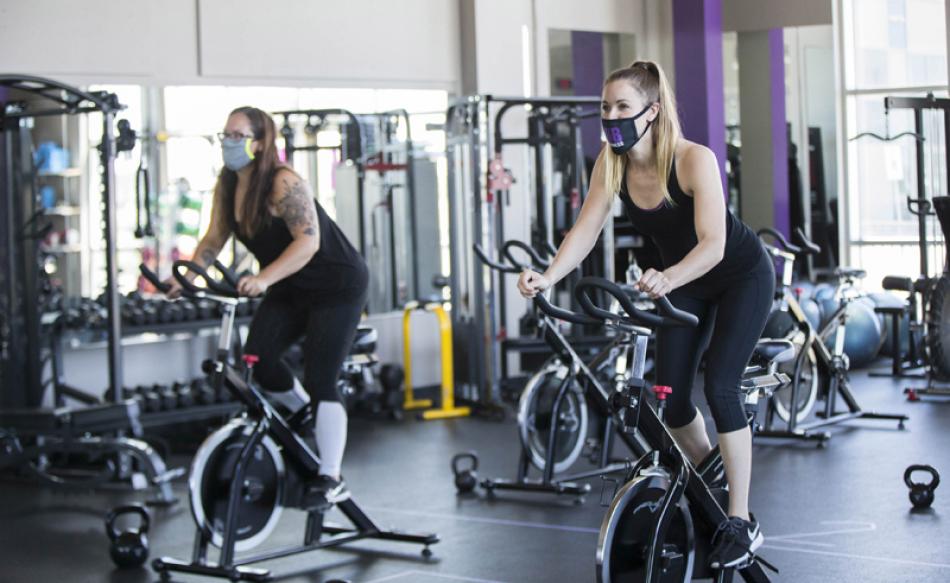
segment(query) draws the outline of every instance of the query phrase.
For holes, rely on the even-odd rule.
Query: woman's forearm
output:
[[[673,289],[680,287],[706,274],[722,260],[724,251],[724,243],[720,241],[706,240],[699,242],[681,261],[662,271],[672,285]]]
[[[277,259],[260,272],[258,276],[266,281],[268,285],[272,285],[299,271],[307,264],[316,252],[312,238],[298,238],[293,241],[281,254]]]
[[[544,275],[554,285],[574,270],[589,255],[595,244],[600,232],[588,233],[576,228],[569,231]]]
[[[207,236],[200,240],[195,250],[192,260],[206,269],[211,266],[223,248],[223,244]],[[189,280],[193,280],[198,275],[190,271],[186,275]]]

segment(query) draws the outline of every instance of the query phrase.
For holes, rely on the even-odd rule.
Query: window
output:
[[[868,271],[865,288],[879,288],[884,275],[919,276],[918,219],[908,208],[908,197],[917,198],[916,141],[911,136],[887,143],[871,138],[849,139],[865,132],[894,135],[914,129],[913,113],[908,110],[895,110],[884,116],[884,97],[891,95],[923,96],[928,93],[947,96],[947,54],[945,0],[845,0],[842,6],[843,60],[845,99],[847,183],[846,261]],[[923,124],[928,140],[924,146],[925,185],[929,196],[948,193],[943,159],[943,114],[925,112]],[[929,261],[931,273],[942,267],[945,259],[941,232],[935,218],[928,221]]]

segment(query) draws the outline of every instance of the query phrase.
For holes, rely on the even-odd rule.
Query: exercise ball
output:
[[[887,292],[870,293],[868,297],[874,302],[876,307],[906,307],[907,301],[903,298],[895,294]],[[883,321],[884,340],[881,351],[882,354],[893,357],[894,351],[891,326],[892,326],[892,316],[881,314]],[[900,330],[900,349],[902,354],[906,354],[909,349],[910,322],[909,313],[905,311],[901,317]]]
[[[824,327],[835,313],[840,303],[836,299],[826,297],[822,299],[817,299],[816,302],[819,308],[820,320],[819,329]]]
[[[852,369],[864,367],[871,363],[877,356],[884,341],[883,328],[877,316],[873,310],[872,303],[856,300],[847,305],[847,324],[844,347],[844,351],[847,355]],[[832,351],[834,348],[834,332],[826,340],[826,344]]]
[[[818,330],[821,320],[821,310],[819,304],[814,299],[806,298],[807,299],[800,300],[799,303],[806,317],[813,329]]]
[[[838,306],[838,302],[834,299],[835,291],[835,287],[827,283],[821,283],[816,285],[813,291],[812,297],[818,305],[820,312],[820,327],[824,326],[834,313]]]
[[[833,298],[835,293],[835,286],[828,283],[821,283],[814,286],[811,297],[820,302],[821,300]]]
[[[814,294],[815,285],[808,281],[799,281],[797,282],[793,282],[791,286],[791,290],[798,300],[800,302],[806,299],[812,298]]]

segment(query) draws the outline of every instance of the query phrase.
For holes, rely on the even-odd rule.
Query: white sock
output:
[[[294,383],[292,388],[288,390],[280,392],[268,392],[268,396],[274,401],[279,403],[293,414],[298,411],[310,402],[310,397],[298,379],[294,376]]]
[[[320,473],[338,479],[340,478],[341,468],[347,435],[347,412],[341,403],[334,401],[320,401],[317,408],[316,421],[316,441],[321,460]]]

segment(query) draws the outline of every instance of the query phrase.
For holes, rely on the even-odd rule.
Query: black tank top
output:
[[[645,236],[650,237],[657,246],[664,269],[679,262],[698,244],[694,219],[694,199],[684,193],[677,180],[674,159],[667,185],[673,204],[665,200],[655,209],[642,209],[634,204],[627,191],[626,180],[622,181],[620,196],[635,229]],[[723,259],[704,275],[681,287],[685,290],[702,295],[719,293],[728,282],[741,275],[746,274],[757,265],[764,253],[758,238],[751,228],[737,218],[727,208],[726,213],[726,241]]]
[[[319,249],[304,267],[270,287],[274,291],[302,291],[324,301],[345,300],[364,291],[368,283],[368,269],[362,257],[349,241],[338,226],[327,214],[318,201],[314,200],[318,218],[320,237]],[[277,259],[292,242],[293,238],[283,218],[272,216],[252,238],[248,238],[238,229],[234,213],[232,192],[231,205],[227,213],[233,234],[254,254],[262,269]]]

